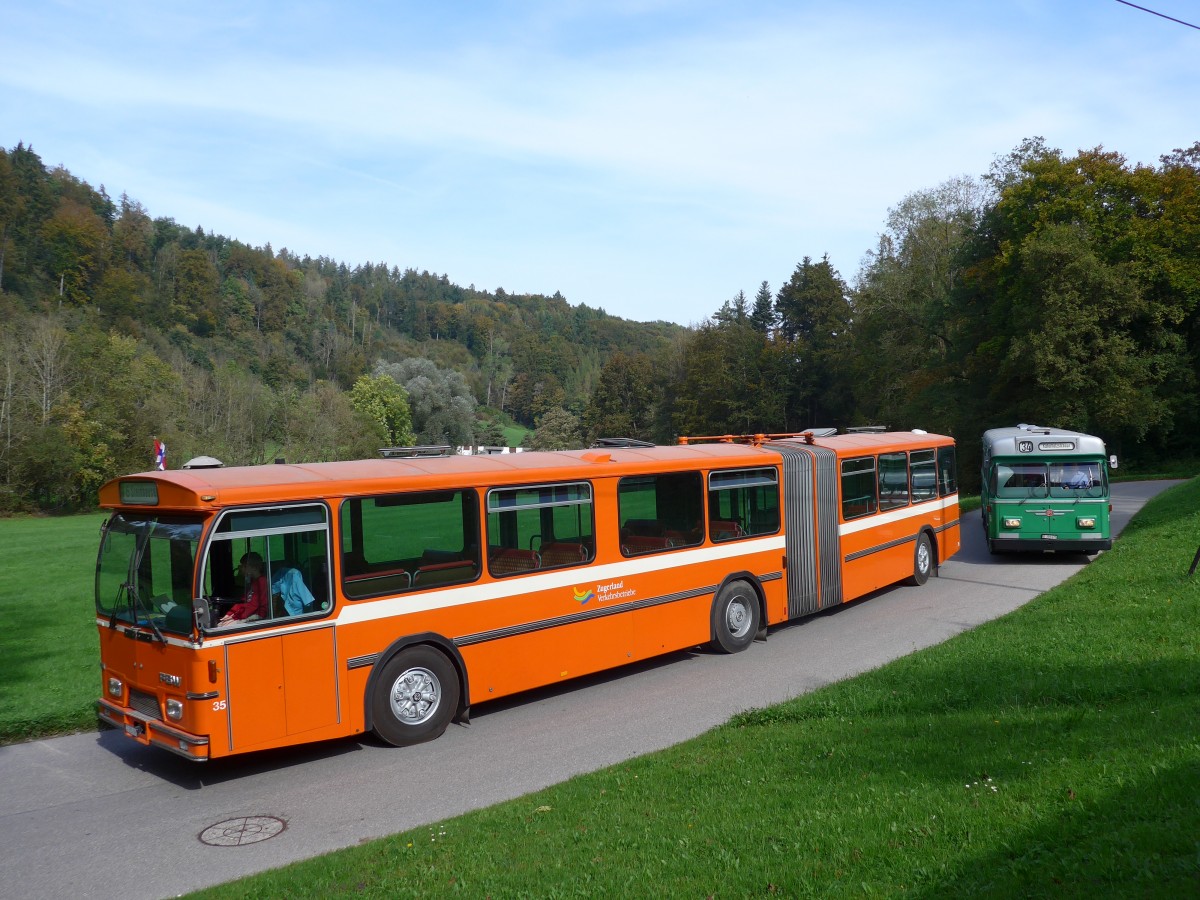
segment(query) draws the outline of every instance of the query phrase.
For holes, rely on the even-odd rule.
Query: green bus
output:
[[[1092,553],[1112,548],[1108,468],[1117,468],[1116,456],[1107,456],[1104,442],[1096,436],[1065,430],[1024,424],[985,431],[982,442],[981,507],[984,529],[989,551],[1062,551]]]

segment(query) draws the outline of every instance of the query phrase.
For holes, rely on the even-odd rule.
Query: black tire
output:
[[[394,746],[406,746],[434,739],[443,733],[454,716],[459,702],[461,687],[456,669],[446,656],[430,646],[420,645],[401,651],[384,666],[374,684],[370,698],[373,730],[380,739]]]
[[[711,627],[714,639],[711,646],[725,653],[734,653],[742,651],[752,643],[759,629],[760,611],[757,593],[746,581],[738,580],[729,583],[720,590],[714,600],[711,616]]]
[[[925,584],[933,572],[935,565],[932,542],[926,532],[921,532],[918,536],[914,553],[914,571],[912,577],[908,579],[908,583],[915,586],[920,586]]]

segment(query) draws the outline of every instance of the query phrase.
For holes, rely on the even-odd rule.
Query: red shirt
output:
[[[228,612],[228,617],[238,620],[243,620],[257,614],[260,618],[268,616],[269,589],[265,575],[261,575],[252,580],[246,591],[243,602],[234,605]]]

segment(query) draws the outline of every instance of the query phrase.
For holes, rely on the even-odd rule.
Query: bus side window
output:
[[[540,569],[582,564],[590,559],[594,551],[592,487],[587,481],[491,489],[487,496],[487,539],[489,572],[494,576],[514,575]]]
[[[938,468],[938,485],[939,495],[943,497],[957,493],[956,462],[955,447],[940,447],[937,452]]]
[[[773,468],[713,471],[709,475],[708,512],[710,541],[720,542],[758,535],[776,533],[779,529],[779,505],[778,472]]]
[[[356,599],[400,593],[422,587],[433,587],[475,580],[479,573],[478,498],[474,490],[456,490],[401,493],[349,499],[343,502],[341,514],[342,588],[347,598]]]
[[[910,452],[910,493],[913,503],[935,499],[938,495],[935,451],[931,449],[914,451]]]
[[[618,515],[622,555],[632,556],[699,544],[703,539],[703,478],[697,471],[656,475],[624,477],[618,483]]]
[[[878,458],[879,509],[884,510],[907,506],[909,502],[907,456],[905,452],[880,454]]]
[[[876,479],[876,466],[874,456],[843,460],[841,464],[841,499],[843,520],[848,520],[875,513],[877,508]]]
[[[230,511],[217,523],[205,563],[203,582],[205,595],[211,605],[213,625],[233,609],[234,620],[225,624],[238,626],[273,620],[280,617],[318,612],[322,609],[312,590],[315,580],[304,577],[304,570],[311,558],[324,558],[328,551],[327,509],[321,504],[301,505]],[[248,599],[260,595],[247,577],[256,565],[265,584],[266,601],[262,609],[254,610],[246,606]]]

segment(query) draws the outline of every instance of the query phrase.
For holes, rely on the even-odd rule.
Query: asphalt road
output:
[[[655,661],[474,709],[471,726],[452,726],[440,740],[396,750],[368,740],[346,740],[200,765],[139,745],[114,731],[76,735],[0,748],[0,898],[165,898],[447,818],[683,741],[725,721],[735,712],[771,704],[873,668],[1011,611],[1078,571],[1087,560],[1077,555],[1027,555],[995,558],[986,553],[977,512],[965,517],[962,550],[925,587],[893,587],[839,609],[772,630],[768,639],[733,657],[703,651],[675,653]],[[1121,483],[1113,487],[1114,531],[1119,530],[1148,498],[1176,482]]]

